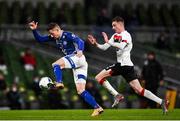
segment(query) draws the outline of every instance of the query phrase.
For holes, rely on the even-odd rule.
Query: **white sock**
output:
[[[116,96],[118,93],[111,85],[107,80],[105,81],[104,81],[102,85],[114,96]]]
[[[155,95],[150,91],[145,89],[144,92],[144,97],[148,98],[148,99],[152,100],[157,103],[161,105],[162,101],[162,99],[161,99]]]

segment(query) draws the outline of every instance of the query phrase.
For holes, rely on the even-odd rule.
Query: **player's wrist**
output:
[[[99,43],[98,43],[96,43],[96,47],[98,47],[99,49],[100,45]]]
[[[93,41],[93,46],[94,44],[97,48],[98,44],[95,38],[91,41]]]
[[[37,29],[36,27],[35,29],[31,29],[32,31],[36,31]]]
[[[111,45],[113,45],[113,42],[109,41],[107,43]]]
[[[97,47],[99,44],[95,41],[94,45]]]

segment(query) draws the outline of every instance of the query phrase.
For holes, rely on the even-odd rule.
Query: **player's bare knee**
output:
[[[102,85],[104,83],[105,79],[105,78],[100,77],[102,76],[97,76],[96,79],[98,83]]]
[[[58,64],[54,62],[53,64],[52,62],[52,67],[56,66],[54,65],[58,65]]]
[[[101,80],[99,76],[97,74],[95,77],[95,80],[99,82]]]
[[[85,89],[77,89],[77,90],[78,95],[82,95],[80,94],[85,91]]]
[[[63,69],[63,65],[59,63],[55,62],[53,64],[52,62],[52,67],[54,67],[56,65],[60,66],[61,69]]]

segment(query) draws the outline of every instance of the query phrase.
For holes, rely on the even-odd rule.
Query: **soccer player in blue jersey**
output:
[[[56,88],[60,88],[60,89],[64,88],[63,82],[62,79],[62,70],[66,68],[72,69],[73,71],[74,81],[76,86],[77,92],[86,102],[94,108],[94,110],[91,116],[96,116],[102,113],[103,112],[103,108],[98,104],[89,92],[85,90],[86,81],[87,75],[88,64],[87,64],[85,56],[83,55],[84,45],[84,41],[74,34],[70,32],[64,31],[62,30],[58,24],[54,23],[50,23],[47,29],[49,33],[49,35],[47,35],[43,36],[38,33],[37,28],[38,23],[33,21],[29,23],[29,26],[32,31],[35,38],[38,42],[43,42],[52,41],[56,42],[57,45],[59,49],[61,49],[65,56],[60,58],[52,64],[56,80],[55,85]]]

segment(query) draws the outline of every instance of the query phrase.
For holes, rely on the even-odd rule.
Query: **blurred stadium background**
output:
[[[167,96],[170,100],[170,109],[176,108],[180,108],[180,41],[180,0],[174,0],[107,0],[38,0],[0,0],[0,101],[0,109],[76,109],[89,108],[80,98],[76,93],[75,87],[73,80],[72,74],[70,70],[65,70],[63,74],[63,78],[66,88],[63,90],[43,91],[38,88],[38,80],[43,76],[48,76],[54,79],[53,71],[50,64],[62,55],[56,48],[54,43],[46,43],[40,44],[34,40],[31,30],[27,27],[27,23],[31,20],[39,21],[39,29],[42,33],[46,33],[46,25],[51,22],[56,22],[60,24],[64,30],[71,31],[83,38],[86,44],[85,54],[89,65],[89,74],[87,87],[99,103],[103,105],[104,108],[110,108],[113,100],[113,97],[105,90],[95,82],[94,77],[100,70],[116,61],[115,53],[113,48],[110,48],[109,51],[103,52],[90,45],[86,40],[87,34],[92,33],[102,41],[101,31],[105,31],[111,36],[113,32],[111,28],[111,19],[117,15],[121,16],[125,19],[126,29],[132,34],[134,46],[132,53],[132,59],[136,67],[137,72],[140,75],[145,58],[146,52],[153,51],[156,53],[157,59],[162,65],[164,72],[164,83],[159,86],[158,91],[158,96],[163,97]],[[129,86],[121,76],[110,78],[110,81],[117,90],[125,95],[125,100],[116,108],[142,108],[141,99],[139,96],[132,92]],[[28,67],[24,67],[22,60],[23,55],[25,55],[27,47],[35,58],[35,64],[34,68]],[[161,32],[165,34],[168,47],[160,48],[156,47],[157,40]]]

